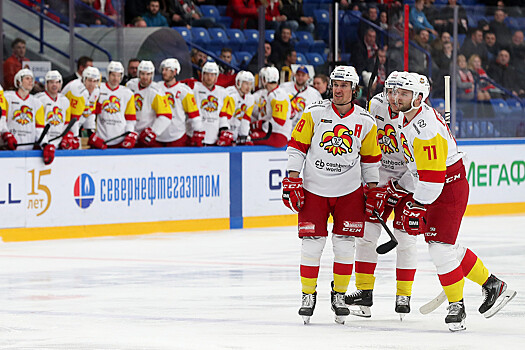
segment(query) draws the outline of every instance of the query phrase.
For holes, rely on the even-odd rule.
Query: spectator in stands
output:
[[[523,31],[518,30],[513,34],[509,52],[511,56],[511,63],[519,70],[525,70],[525,47],[524,36]]]
[[[465,56],[460,54],[457,58],[458,74],[456,78],[457,82],[458,95],[458,99],[463,100],[470,100],[474,98],[474,93],[475,81],[472,73],[468,70],[467,63]]]
[[[388,65],[387,53],[387,49],[386,45],[383,49],[379,49],[377,53],[378,59],[378,69],[376,78],[372,84],[370,96],[373,96],[382,91],[383,91],[385,81],[387,77],[390,72]],[[362,71],[363,82],[367,88],[370,78],[371,80],[372,71]],[[390,69],[393,71],[394,69]]]
[[[277,30],[281,25],[283,23],[287,20],[286,16],[280,13],[279,4],[280,6],[280,0],[260,0],[260,3],[266,7],[265,14],[265,24],[267,29],[272,29]]]
[[[114,21],[116,21],[118,13],[117,12],[113,5],[112,0],[81,0],[86,3],[92,7],[96,10],[102,13]],[[95,24],[105,24],[106,21],[96,16],[95,20]]]
[[[274,40],[271,45],[271,50],[270,61],[278,67],[282,66],[284,59],[287,57],[285,56],[287,52],[295,48],[291,41],[291,36],[292,32],[290,28],[283,25],[278,33],[276,33]]]
[[[195,79],[200,80],[200,71],[204,64],[206,63],[207,59],[207,55],[204,53],[194,48],[192,48],[191,53],[191,61],[193,65],[193,72],[192,77]]]
[[[272,52],[272,47],[270,42],[269,41],[265,41],[264,48],[264,55],[265,55],[263,63],[263,67],[267,67],[274,66],[274,64],[270,61],[270,57]],[[256,53],[252,58],[248,66],[248,70],[254,74],[257,74],[258,70],[258,53]]]
[[[433,56],[444,49],[443,48],[444,43],[451,42],[451,35],[447,32],[441,32],[440,37],[433,41],[431,45],[433,50],[432,54]]]
[[[358,74],[361,75],[362,71],[365,70],[371,72],[373,68],[375,60],[375,56],[379,48],[376,42],[376,31],[372,28],[368,28],[366,32],[363,40],[358,43],[352,56],[353,64],[356,69]]]
[[[495,89],[494,85],[487,81],[479,78],[489,78],[485,71],[482,67],[482,63],[481,58],[475,54],[470,57],[468,61],[468,69],[472,72],[476,82],[478,83],[477,90],[477,97],[478,101],[488,101],[491,97],[490,92]]]
[[[428,59],[426,53],[414,47],[410,46],[409,49],[409,71],[416,72],[420,74],[427,75],[428,73]],[[414,39],[417,44],[422,48],[428,52],[431,52],[432,49],[429,44],[429,38],[430,36],[428,31],[423,29],[419,31],[419,32]]]
[[[465,9],[461,6],[457,4],[457,0],[449,0],[447,6],[437,9],[437,17],[433,23],[435,28],[439,32],[447,31],[452,34],[454,25],[454,9],[457,5],[458,9],[458,34],[466,34],[468,31],[468,24],[467,13]]]
[[[253,28],[257,28],[257,22],[258,14],[256,2],[255,0],[229,0],[227,6],[226,15],[233,19],[232,24],[232,28],[244,29]]]
[[[322,99],[330,99],[332,96],[330,91],[328,87],[329,87],[329,77],[324,74],[316,74],[313,80],[313,84],[314,88],[318,90],[321,95]]]
[[[452,56],[453,46],[451,42],[445,42],[442,46],[441,51],[433,50],[432,57],[435,68],[433,75],[433,92],[435,97],[444,97],[444,75],[450,75],[450,66],[452,62],[453,57]]]
[[[141,61],[137,58],[131,58],[128,62],[127,71],[127,75],[124,76],[121,85],[125,85],[130,80],[138,77],[138,67]]]
[[[215,23],[214,19],[208,18],[203,18],[203,14],[193,0],[166,0],[168,17],[170,18],[171,26],[184,26],[189,29],[192,27],[203,27],[207,28],[216,27],[221,27],[225,29],[222,25]]]
[[[73,80],[79,79],[82,77],[82,73],[86,67],[92,67],[93,65],[93,60],[91,57],[85,56],[81,56],[77,61],[77,70],[75,73],[64,78],[63,86],[65,86],[70,82]]]
[[[427,30],[431,36],[432,40],[439,35],[437,32],[427,19],[423,11],[424,5],[424,0],[416,0],[414,7],[410,11],[409,21],[413,28],[415,32],[419,33],[423,29]]]
[[[12,55],[4,61],[3,65],[4,75],[4,86],[6,90],[14,88],[14,78],[16,73],[23,68],[23,62],[30,60],[25,57],[26,49],[26,41],[20,38],[16,38],[11,45],[12,51]]]
[[[379,15],[377,7],[373,6],[370,6],[367,11],[367,12],[363,14],[363,18],[373,23],[378,26],[380,26],[380,22]],[[372,29],[377,32],[376,33],[376,43],[377,41],[378,40],[380,33],[374,28],[369,24],[364,22],[365,21],[360,21],[360,24],[358,30],[358,35],[360,39],[364,39],[364,37],[366,34],[368,29]]]
[[[525,92],[521,86],[522,83],[519,75],[514,66],[510,65],[510,53],[506,50],[501,50],[498,54],[495,62],[491,63],[487,71],[488,75],[493,78],[495,82],[501,85],[505,88],[511,91],[513,95],[518,96],[523,96]]]
[[[497,40],[499,44],[502,48],[506,49],[510,46],[512,34],[510,30],[504,22],[507,15],[503,10],[499,9],[494,12],[494,19],[490,23],[490,31],[495,33]]]
[[[293,71],[291,67],[292,64],[296,64],[297,62],[297,54],[295,50],[296,49],[291,49],[286,52],[285,60],[280,70],[280,81],[283,82],[287,82],[292,80],[293,76]]]
[[[478,55],[482,60],[485,64],[488,60],[488,51],[484,43],[483,38],[483,34],[481,30],[475,27],[470,33],[470,37],[465,39],[465,40],[459,51],[463,55],[465,56],[467,60],[474,54]]]
[[[166,18],[161,14],[160,9],[160,0],[149,0],[148,2],[147,11],[142,16],[146,22],[148,27],[168,27],[168,22]]]
[[[219,58],[223,61],[229,64],[232,64],[233,55],[232,53],[232,49],[228,47],[223,47],[220,54]],[[220,74],[230,75],[234,75],[236,74],[234,70],[228,66],[225,65],[220,62],[218,62]]]
[[[379,26],[383,29],[387,31],[390,29],[388,18],[388,15],[386,11],[382,11],[379,16]]]
[[[135,27],[147,27],[147,24],[145,20],[141,16],[137,16],[131,21],[130,26]]]
[[[303,1],[291,0],[282,0],[282,7],[280,11],[282,15],[285,15],[287,19],[286,23],[292,30],[294,32],[298,30],[307,31],[313,33],[315,28],[314,22],[314,18],[310,16],[305,16],[303,9]]]
[[[492,62],[496,59],[498,52],[502,49],[497,41],[495,33],[489,31],[484,33],[484,41],[485,45],[487,48],[487,62],[484,62],[484,66],[487,68],[491,61]]]

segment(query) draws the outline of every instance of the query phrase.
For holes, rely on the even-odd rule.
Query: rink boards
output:
[[[281,203],[281,179],[286,176],[286,152],[265,146],[255,147],[155,149],[58,151],[54,163],[48,167],[43,164],[40,151],[0,151],[0,203],[1,237],[3,241],[15,241],[174,232],[296,225],[298,219]],[[459,141],[460,149],[468,154],[465,163],[471,189],[467,215],[525,214],[525,140]]]

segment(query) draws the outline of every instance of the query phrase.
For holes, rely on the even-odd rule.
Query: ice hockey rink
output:
[[[445,324],[446,303],[429,315],[420,315],[418,308],[438,294],[441,289],[422,237],[418,241],[419,264],[413,288],[412,311],[401,323],[394,310],[395,286],[394,251],[382,256],[378,264],[372,319],[349,316],[344,325],[335,324],[329,302],[332,252],[330,242],[325,248],[319,280],[317,306],[310,325],[305,326],[297,313],[300,303],[300,281],[298,273],[300,243],[294,227],[237,230],[29,242],[0,244],[0,349],[351,349],[525,349],[525,217],[521,216],[465,217],[459,240],[481,257],[490,271],[506,281],[519,294],[492,319],[486,319],[476,311],[482,301],[481,288],[467,279],[465,286],[466,331],[451,334]],[[355,290],[353,277],[348,292]]]

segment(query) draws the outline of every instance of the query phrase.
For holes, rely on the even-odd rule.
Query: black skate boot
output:
[[[331,308],[333,312],[334,310],[335,316],[335,322],[341,324],[345,324],[345,318],[351,313],[345,303],[345,294],[343,293],[334,291],[334,283],[332,280],[331,287],[332,285],[331,298]]]
[[[312,293],[314,294],[310,294],[302,293],[302,303],[298,313],[302,316],[304,323],[305,324],[309,324],[310,320],[310,318],[313,314],[315,308],[317,296],[317,292]]]
[[[486,282],[482,285],[482,291],[484,296],[484,300],[482,304],[479,308],[479,312],[487,318],[489,318],[493,316],[500,310],[516,295],[516,291],[511,290],[507,288],[507,284],[499,279],[493,275],[490,275]]]
[[[350,314],[355,316],[366,317],[368,318],[371,317],[371,313],[370,308],[373,304],[373,290],[357,290],[349,295],[345,295],[345,303],[348,305],[354,305],[359,306],[359,310],[350,310]]]
[[[410,313],[410,296],[406,296],[396,295],[396,299],[395,312],[399,314],[400,320],[402,321],[404,317],[407,313]]]
[[[445,319],[445,323],[449,326],[449,330],[453,332],[464,330],[466,329],[465,325],[465,321],[466,315],[463,299],[457,302],[451,302],[447,308],[449,310],[448,314]]]

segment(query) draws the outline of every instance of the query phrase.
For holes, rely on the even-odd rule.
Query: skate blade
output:
[[[449,330],[452,332],[454,332],[466,330],[465,322],[463,319],[461,322],[457,323],[448,323]]]
[[[371,316],[371,312],[370,307],[366,306],[359,306],[359,310],[352,309],[348,310],[350,311],[350,315],[361,317],[370,318]]]
[[[343,325],[345,324],[346,316],[335,316],[335,319],[334,319],[336,323]]]
[[[511,300],[516,296],[517,292],[513,290],[508,289],[507,288],[503,294],[498,298],[497,303],[500,299],[499,303],[495,304],[488,310],[483,314],[485,318],[489,318],[495,315],[500,310]]]
[[[304,324],[304,325],[308,325],[310,322],[310,320],[311,316],[302,316]]]

